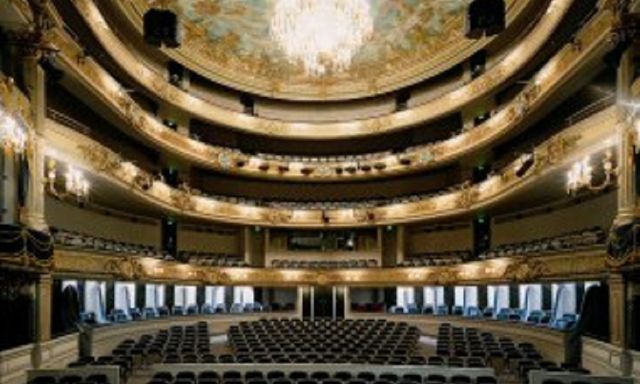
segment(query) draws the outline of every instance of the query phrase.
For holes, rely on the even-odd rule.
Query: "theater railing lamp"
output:
[[[19,123],[13,114],[10,113],[0,106],[0,144],[7,153],[19,154],[25,151],[27,140],[27,132]]]
[[[53,195],[59,198],[73,198],[82,203],[88,199],[90,190],[90,184],[81,171],[73,166],[69,165],[61,183],[55,183],[58,178],[57,165],[55,160],[49,160],[47,167],[47,171],[46,182],[48,187],[48,191]]]
[[[598,178],[594,177],[594,168],[591,164],[591,158],[587,156],[581,160],[576,162],[567,173],[567,194],[574,195],[583,190],[588,190],[592,192],[598,192],[603,190],[613,184],[614,180],[617,175],[618,171],[617,167],[614,167],[611,151],[607,151],[604,156],[601,163],[603,178]]]

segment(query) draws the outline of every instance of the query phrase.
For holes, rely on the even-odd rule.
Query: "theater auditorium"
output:
[[[0,384],[640,384],[640,0],[0,0]]]

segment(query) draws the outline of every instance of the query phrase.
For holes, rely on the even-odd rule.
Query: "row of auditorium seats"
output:
[[[590,371],[573,364],[563,364],[559,365],[554,362],[544,359],[542,354],[532,343],[524,342],[516,343],[508,337],[497,338],[491,333],[481,331],[475,328],[465,328],[455,327],[448,323],[444,323],[439,326],[436,347],[436,355],[448,358],[455,357],[468,359],[472,357],[485,359],[488,365],[495,369],[498,374],[505,371],[518,373],[521,382],[526,382],[529,371],[535,369],[556,372],[569,372],[589,375]]]
[[[111,239],[63,229],[51,228],[56,245],[67,248],[93,251],[105,253],[135,255],[154,258],[167,261],[186,260],[190,263],[205,266],[236,267],[244,267],[248,266],[240,256],[236,255],[206,252],[188,251],[180,251],[177,258],[165,251],[163,251],[156,247],[149,245],[118,241]]]
[[[498,384],[495,376],[479,376],[475,378],[464,374],[455,374],[450,377],[440,374],[431,374],[423,375],[416,373],[401,374],[390,372],[376,374],[372,372],[361,372],[357,373],[346,370],[338,371],[334,373],[321,370],[310,372],[300,370],[287,372],[276,370],[266,372],[256,371],[249,371],[244,373],[237,371],[229,370],[222,372],[211,370],[207,370],[196,373],[191,371],[181,371],[174,374],[168,371],[161,371],[154,374],[147,384],[291,384],[424,384]]]
[[[525,242],[503,245],[496,247],[485,253],[479,255],[479,259],[490,259],[502,257],[517,256],[538,256],[566,252],[595,249],[604,247],[607,237],[606,233],[600,226],[586,229],[568,232],[554,237],[547,237]]]
[[[448,251],[442,252],[413,255],[402,261],[397,264],[398,267],[415,267],[438,266],[458,264],[463,262],[471,257],[471,252],[467,250],[463,250],[459,251]]]
[[[337,320],[321,319],[317,320],[281,319],[263,319],[259,321],[242,322],[237,326],[230,327],[228,334],[229,343],[236,355],[246,355],[259,362],[269,360],[324,363],[359,361],[378,364],[407,364],[413,359],[416,364],[424,363],[417,351],[417,343],[420,333],[418,329],[403,322],[390,322],[383,320]]]
[[[281,201],[256,199],[241,197],[212,194],[199,191],[199,195],[216,200],[236,204],[243,204],[251,206],[261,206],[280,209],[328,210],[345,209],[368,209],[383,205],[404,204],[417,202],[451,193],[462,189],[468,186],[471,182],[467,181],[452,186],[448,188],[430,193],[408,195],[391,198],[391,199],[384,197],[353,201],[340,200],[336,201],[316,201],[312,202],[294,201]]]
[[[86,250],[108,253],[137,255],[171,261],[175,259],[171,254],[162,251],[153,246],[140,244],[116,241],[116,240],[100,237],[78,232],[55,228],[51,228],[56,245],[67,248]]]
[[[479,259],[488,259],[512,256],[532,256],[590,249],[604,246],[606,239],[606,234],[601,228],[597,227],[579,231],[575,231],[550,238],[544,238],[522,243],[502,245],[480,255]],[[153,246],[116,241],[111,239],[93,236],[73,231],[69,231],[53,228],[52,232],[56,244],[65,247],[102,252],[130,254],[156,258],[164,260],[176,260],[172,255]],[[287,260],[274,259],[270,265],[275,268],[312,268],[323,269],[346,268],[362,268],[377,267],[379,263],[375,259],[363,260],[320,261]],[[414,255],[399,263],[398,267],[420,267],[452,265],[462,263],[471,257],[470,251],[452,251]],[[234,267],[247,267],[248,265],[240,256],[205,252],[190,252],[183,251],[178,254],[178,260],[187,260],[192,264],[203,266]]]
[[[44,375],[38,376],[32,379],[28,384],[112,384],[107,375],[98,373],[89,374],[83,377],[75,372],[69,370],[69,374],[61,376],[60,378],[50,375]]]
[[[202,266],[236,267],[248,267],[249,265],[241,256],[215,253],[210,252],[182,251],[179,254],[179,260],[187,260],[191,264]]]
[[[271,267],[276,268],[307,269],[307,268],[316,269],[328,269],[351,268],[373,268],[378,266],[377,260],[373,259],[363,260],[365,259],[356,259],[333,261],[313,261],[299,260],[273,259],[271,262]]]
[[[521,322],[525,324],[552,328],[562,330],[572,329],[579,320],[579,315],[575,314],[564,314],[560,317],[554,318],[552,312],[547,310],[534,310],[527,313],[524,309],[518,308],[502,308],[497,311],[492,307],[487,307],[483,309],[476,306],[455,306],[440,305],[436,306],[428,304],[421,306],[415,303],[411,303],[404,306],[399,306],[395,305],[388,308],[387,312],[394,314],[425,315],[448,316],[462,316],[470,318],[495,319],[501,321]],[[355,312],[378,313],[385,313],[384,303],[351,303],[351,309]]]
[[[257,313],[273,311],[289,311],[295,309],[291,303],[284,304],[274,303],[269,306],[263,306],[261,303],[255,302],[253,303],[234,303],[229,306],[223,303],[216,304],[215,306],[210,304],[184,306],[174,306],[170,308],[165,306],[155,308],[151,307],[141,308],[130,308],[129,310],[119,309],[113,309],[107,316],[107,321],[118,323],[159,318],[171,316],[182,316],[203,314],[208,315],[229,313],[233,314],[250,313]],[[83,312],[80,316],[81,321],[86,324],[97,324],[97,318],[95,312]]]
[[[563,252],[569,252],[599,248],[604,246],[606,242],[606,233],[601,227],[595,227],[582,230],[574,231],[562,234],[557,236],[538,239],[526,242],[502,245],[494,248],[486,252],[479,255],[479,259],[489,259],[501,257],[520,256],[532,256],[545,255]],[[458,264],[470,259],[472,255],[471,251],[465,250],[455,251],[436,252],[414,255],[398,263],[397,267],[417,267],[438,266]]]

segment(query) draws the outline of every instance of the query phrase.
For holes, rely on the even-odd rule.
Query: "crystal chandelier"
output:
[[[25,150],[27,139],[27,134],[23,127],[18,123],[14,116],[2,109],[0,109],[0,144],[7,150],[14,153],[21,153]]]
[[[275,4],[270,29],[271,38],[281,47],[291,63],[303,65],[308,75],[321,76],[330,71],[343,71],[350,67],[354,55],[372,34],[374,25],[370,12],[369,0],[277,0]]]

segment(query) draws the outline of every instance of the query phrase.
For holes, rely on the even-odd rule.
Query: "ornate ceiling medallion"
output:
[[[285,53],[291,63],[302,63],[306,73],[313,76],[321,76],[331,72],[340,72],[350,67],[352,59],[355,54],[365,42],[371,38],[374,26],[370,8],[367,0],[278,0],[274,5],[274,11],[270,26],[270,35]]]

